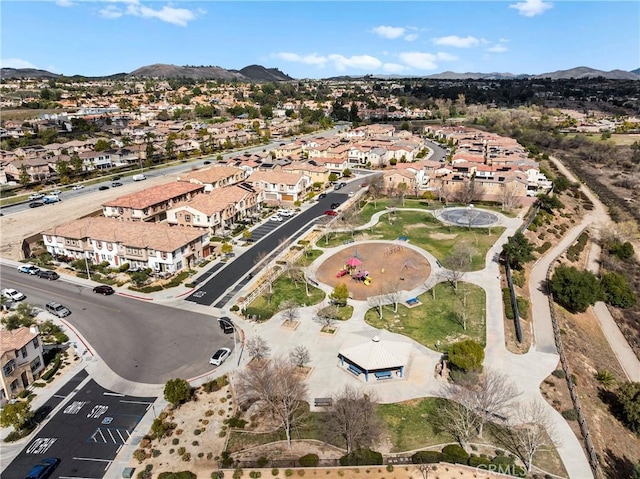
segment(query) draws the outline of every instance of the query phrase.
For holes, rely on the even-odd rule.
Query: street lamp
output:
[[[87,275],[89,280],[91,280],[89,264],[88,263],[88,259],[86,255],[85,256],[85,263]]]

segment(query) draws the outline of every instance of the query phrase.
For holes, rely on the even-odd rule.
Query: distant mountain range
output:
[[[78,75],[71,77],[81,79],[167,78],[165,79],[188,78],[200,80],[221,80],[253,82],[267,82],[290,81],[295,79],[276,68],[268,68],[258,65],[251,65],[239,70],[229,70],[215,66],[179,66],[167,64],[154,64],[141,67],[129,73],[120,73],[104,77],[86,77]],[[420,78],[440,80],[474,80],[549,79],[553,80],[568,79],[581,79],[601,77],[613,80],[640,80],[640,68],[630,72],[621,70],[604,71],[586,67],[575,68],[536,75],[504,73],[495,72],[491,73],[457,73],[449,71],[430,75],[411,78]],[[14,78],[30,78],[53,79],[63,76],[45,70],[2,68],[0,72],[0,77],[5,79]],[[362,76],[343,76],[327,78],[324,80],[360,80],[373,78],[378,79],[398,79],[407,77],[398,75],[366,75]]]

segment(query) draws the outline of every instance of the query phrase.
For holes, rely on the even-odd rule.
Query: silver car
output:
[[[229,356],[231,352],[232,351],[228,348],[219,348],[213,355],[210,359],[209,363],[212,365],[217,366],[221,365]]]

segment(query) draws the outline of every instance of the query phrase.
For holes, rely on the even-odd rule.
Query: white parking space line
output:
[[[120,393],[106,392],[104,392],[103,395],[106,396],[111,396],[124,397],[125,395]]]
[[[112,433],[110,429],[108,429],[107,432],[108,432],[110,437],[111,437],[111,439],[114,443],[118,443],[117,442]]]
[[[106,439],[102,433],[101,428],[98,428],[91,437],[92,440],[97,443],[98,442],[106,443]],[[96,438],[97,433],[98,435],[99,433],[102,440],[100,441],[97,439]]]
[[[121,400],[120,403],[134,404],[149,405],[155,403],[152,401],[153,402],[137,401],[125,400]]]

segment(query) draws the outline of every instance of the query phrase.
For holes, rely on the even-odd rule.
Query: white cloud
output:
[[[335,68],[339,71],[344,71],[348,69],[373,70],[380,68],[382,66],[382,62],[375,57],[367,55],[357,55],[348,57],[338,54],[332,54],[327,57],[333,63]]]
[[[508,49],[504,44],[500,43],[498,43],[486,49],[486,51],[493,53],[503,53],[507,51],[508,51]]]
[[[542,0],[525,0],[524,2],[520,2],[515,4],[509,5],[509,8],[512,8],[518,10],[519,14],[527,17],[531,17],[542,14],[553,7],[553,4],[549,2],[545,2]]]
[[[465,48],[474,47],[480,44],[480,40],[472,36],[461,37],[454,35],[449,36],[434,38],[433,41],[436,45],[449,46],[459,48]]]
[[[113,5],[109,5],[104,8],[100,9],[98,13],[104,18],[111,19],[116,19],[122,16],[123,14],[121,10],[117,7]]]
[[[17,69],[26,68],[38,68],[29,61],[17,58],[4,58],[0,60],[0,67],[5,68],[13,68]]]
[[[384,38],[389,39],[394,39],[402,37],[405,33],[406,29],[402,27],[382,26],[377,26],[372,29],[372,32]]]
[[[454,55],[444,52],[438,52],[436,55],[437,59],[443,61],[454,61],[458,60],[458,57]]]
[[[402,73],[409,69],[404,65],[396,63],[384,63],[382,67],[383,71],[387,73]]]
[[[295,53],[285,52],[280,52],[275,55],[276,57],[286,61],[311,65],[324,66],[327,61],[326,57],[315,54],[316,53],[302,56]]]
[[[56,5],[57,5],[61,7],[70,7],[75,5],[72,1],[68,0],[57,0],[55,1]]]
[[[422,70],[433,70],[437,68],[436,60],[436,56],[430,53],[418,52],[404,52],[399,54],[400,60],[408,67],[417,69]]]
[[[189,10],[184,8],[176,8],[168,6],[164,6],[157,10],[141,4],[137,1],[134,3],[128,3],[126,11],[127,14],[144,18],[154,18],[169,23],[180,26],[186,26],[188,23],[196,18],[196,14]]]
[[[404,39],[407,41],[415,41],[419,36],[418,34],[414,33],[410,34],[405,35]]]

